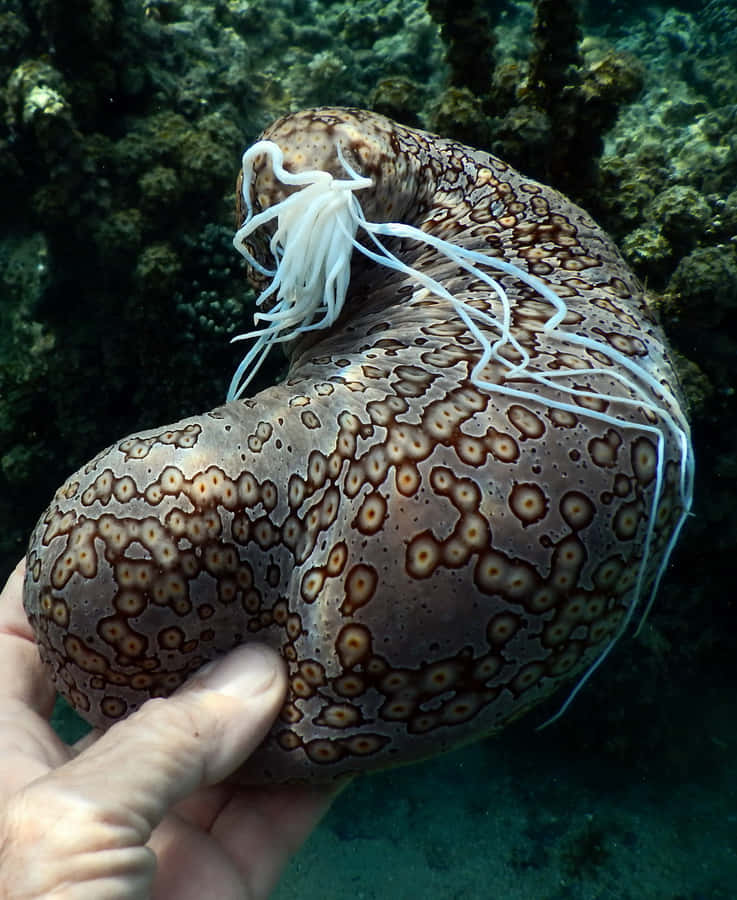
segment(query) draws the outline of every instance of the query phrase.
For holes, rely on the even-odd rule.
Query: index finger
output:
[[[25,560],[21,560],[11,574],[0,595],[0,704],[10,700],[18,700],[46,718],[50,716],[54,701],[55,691],[47,672],[41,661],[33,632],[25,614],[22,603]]]

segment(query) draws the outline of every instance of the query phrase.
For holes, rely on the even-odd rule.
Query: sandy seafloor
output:
[[[697,683],[684,678],[670,687],[656,710],[643,698],[637,672],[621,673],[609,706],[605,693],[590,684],[560,720],[537,732],[534,727],[558,710],[555,699],[502,734],[421,763],[361,777],[348,786],[288,866],[271,900],[582,900],[734,900],[737,896],[737,726],[733,708],[737,680],[727,683],[706,671]],[[636,642],[614,652],[608,665],[620,669],[652,651]],[[56,728],[70,740],[78,736],[65,711]]]
[[[503,898],[509,900],[708,900],[737,897],[737,762],[733,753],[737,734],[731,692],[687,698],[674,738],[690,748],[676,766],[663,768],[656,757],[636,766],[562,746],[554,726],[538,733],[523,723],[499,739],[491,739],[419,765],[362,778],[348,788],[291,864],[274,896],[275,900],[331,900]]]

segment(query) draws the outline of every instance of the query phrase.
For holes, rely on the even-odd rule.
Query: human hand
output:
[[[177,900],[210,896],[218,900],[267,898],[287,860],[326,810],[337,789],[286,786],[242,787],[221,783],[261,742],[282,704],[287,676],[277,654],[259,645],[242,646],[195,676],[167,700],[153,700],[103,734],[94,732],[71,747],[64,744],[48,725],[55,693],[45,672],[22,607],[23,562],[14,570],[0,596],[0,896],[5,900],[50,897],[68,900],[141,900],[148,897]]]

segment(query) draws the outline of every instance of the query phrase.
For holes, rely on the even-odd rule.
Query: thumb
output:
[[[143,843],[171,806],[200,787],[221,781],[247,759],[264,738],[282,703],[286,688],[286,675],[283,662],[274,651],[262,645],[250,644],[236,648],[223,658],[205,666],[170,698],[149,700],[134,714],[113,726],[96,742],[50,776],[105,815],[127,827],[134,826]]]

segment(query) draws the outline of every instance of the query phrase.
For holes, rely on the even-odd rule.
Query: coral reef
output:
[[[657,19],[633,19],[626,29],[611,24],[601,37],[617,40],[622,49],[642,59],[647,65],[646,87],[638,103],[625,110],[609,136],[601,167],[601,189],[591,211],[607,224],[634,268],[653,290],[660,292],[659,307],[672,337],[695,365],[685,372],[685,387],[691,393],[699,463],[696,512],[679,575],[668,594],[674,606],[696,608],[708,602],[707,633],[694,644],[686,638],[688,615],[681,617],[676,643],[692,654],[689,665],[716,651],[713,646],[733,647],[737,635],[729,602],[715,602],[712,585],[730,583],[730,551],[737,541],[737,518],[733,501],[737,488],[734,446],[737,441],[737,398],[734,381],[734,361],[737,357],[737,299],[735,295],[737,224],[734,184],[737,180],[737,147],[733,139],[735,70],[728,60],[737,48],[737,20],[730,4],[711,2],[703,16],[670,7]],[[706,552],[701,543],[710,534]]]
[[[498,8],[496,28],[491,28],[487,13],[473,5],[461,14],[446,0],[428,0],[428,10],[441,25],[441,34],[446,42],[450,85],[432,108],[430,120],[434,129],[472,143],[488,147],[523,170],[585,201],[596,184],[604,135],[613,124],[620,108],[635,97],[643,87],[644,70],[637,57],[609,48],[607,52],[587,52],[582,37],[579,0],[533,0],[534,16],[530,24],[531,44],[511,58],[505,55],[506,45],[511,42],[508,29],[501,27],[502,13]],[[526,51],[529,58],[526,65],[521,64],[520,55]]]
[[[239,130],[224,112],[209,110],[195,118],[172,110],[150,113],[151,84],[163,84],[158,57],[135,64],[158,37],[139,4],[74,4],[81,28],[59,17],[56,4],[41,3],[13,10],[14,21],[27,23],[21,48],[29,55],[13,65],[6,51],[5,128],[0,148],[2,191],[15,201],[3,205],[4,253],[15,264],[22,254],[42,250],[44,281],[17,278],[16,264],[6,265],[1,273],[8,306],[1,390],[2,513],[11,524],[0,540],[3,568],[21,552],[30,510],[48,490],[47,471],[67,469],[79,455],[119,431],[123,423],[135,424],[143,408],[157,418],[184,407],[188,391],[197,405],[211,400],[226,373],[201,376],[209,341],[221,341],[202,329],[194,346],[165,325],[175,314],[174,296],[185,268],[183,238],[200,230],[205,222],[227,218],[233,168],[241,143]],[[90,376],[105,389],[92,396],[83,384]]]

